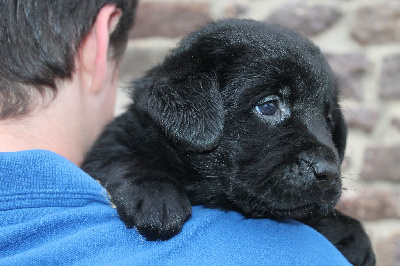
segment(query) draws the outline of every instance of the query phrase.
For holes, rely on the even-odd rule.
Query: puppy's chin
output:
[[[320,213],[324,213],[328,211],[328,209],[324,209],[328,206],[325,206],[325,208],[321,208],[318,206],[313,205],[315,204],[307,204],[309,205],[295,206],[297,207],[291,206],[292,207],[286,206],[270,206],[268,213],[269,214],[265,214],[265,212],[257,213],[259,212],[255,211],[251,213],[251,217],[256,218],[263,218],[284,219],[288,218],[297,219],[303,219],[313,215],[313,214]]]
[[[333,196],[327,201],[322,200],[310,202],[288,202],[284,203],[272,202],[266,202],[258,204],[258,206],[251,210],[245,210],[246,216],[248,218],[263,218],[284,219],[288,218],[300,220],[319,214],[326,214],[332,210],[339,200],[340,196],[340,193],[335,193],[335,196]]]
[[[296,198],[296,195],[294,195],[287,201],[283,203],[278,202],[274,202],[273,207],[272,205],[271,213],[278,218],[284,218],[303,219],[318,214],[325,214],[333,210],[340,198],[341,194],[341,180],[342,179],[338,178],[331,184],[329,188],[320,188],[317,184],[307,191],[307,189],[302,190],[301,188],[298,189],[299,193]],[[307,196],[307,192],[311,192],[311,195],[317,195],[315,196]]]
[[[322,202],[306,204],[297,206],[293,205],[292,206],[278,205],[272,207],[271,212],[275,218],[289,218],[301,220],[315,215],[322,214],[326,214],[332,210],[338,201],[340,197],[340,193],[329,202]]]
[[[316,214],[325,214],[332,210],[338,202],[340,198],[342,185],[340,175],[331,182],[323,185],[315,178],[314,174],[310,169],[301,167],[297,171],[293,172],[293,165],[289,166],[287,165],[274,170],[270,175],[261,182],[254,183],[248,179],[239,186],[232,190],[231,198],[240,212],[244,213],[247,218],[289,218],[301,220]],[[290,167],[291,169],[290,173],[286,170]]]
[[[305,187],[297,186],[297,194],[295,189],[291,190],[290,195],[285,191],[284,193],[286,201],[283,202],[275,201],[271,204],[271,214],[278,218],[284,218],[303,219],[318,214],[325,214],[333,210],[340,198],[341,194],[341,179],[339,178],[331,183],[329,187],[321,187],[316,183],[315,183],[309,187]]]

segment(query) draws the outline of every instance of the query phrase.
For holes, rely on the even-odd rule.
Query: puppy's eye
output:
[[[276,125],[278,124],[290,116],[290,110],[288,104],[285,100],[280,97],[276,95],[269,95],[261,101],[259,101],[257,105],[254,106],[252,112],[264,123],[271,125]]]
[[[256,111],[262,115],[271,116],[276,114],[278,110],[278,106],[276,102],[277,101],[269,101],[267,102],[266,102],[256,106]]]

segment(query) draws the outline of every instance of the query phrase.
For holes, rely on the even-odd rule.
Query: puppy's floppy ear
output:
[[[171,140],[182,150],[195,152],[207,150],[214,148],[218,143],[223,132],[224,118],[224,113],[223,102],[219,91],[217,78],[215,73],[199,73],[190,75],[186,77],[173,77],[174,75],[163,73],[153,74],[151,84],[149,88],[144,92],[144,97],[141,102],[142,107],[167,136]]]
[[[338,107],[334,109],[333,114],[334,127],[332,133],[333,142],[334,142],[339,154],[340,160],[342,162],[344,158],[347,136],[347,127],[341,111],[339,106]]]

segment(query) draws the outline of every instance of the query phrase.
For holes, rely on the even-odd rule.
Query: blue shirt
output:
[[[0,265],[185,265],[345,265],[350,265],[336,248],[321,235],[311,228],[293,220],[276,221],[265,219],[256,220],[246,219],[236,212],[226,212],[204,208],[200,206],[193,207],[193,213],[180,234],[168,241],[147,241],[133,229],[127,229],[119,219],[116,210],[112,208],[106,192],[98,183],[68,160],[50,151],[37,150],[8,153],[0,153]]]

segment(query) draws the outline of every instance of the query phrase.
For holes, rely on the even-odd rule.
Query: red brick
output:
[[[309,5],[297,2],[293,3],[286,4],[279,8],[270,15],[267,19],[267,21],[274,24],[278,24],[286,27],[291,28],[304,34],[308,36],[313,36],[318,34],[322,32],[331,27],[334,23],[338,21],[342,14],[341,10],[337,6],[329,5]]]
[[[362,221],[375,221],[381,219],[396,219],[400,218],[400,208],[399,204],[400,200],[400,194],[394,189],[388,189],[370,188],[353,190],[349,189],[344,191],[341,199],[337,206],[337,209],[349,215]]]
[[[375,251],[379,265],[390,266],[396,266],[400,265],[400,234],[395,234],[383,240],[378,243]]]
[[[346,107],[343,111],[344,116],[347,124],[350,127],[354,127],[362,129],[368,132],[372,131],[375,127],[378,121],[379,117],[379,113],[377,109],[358,106],[360,107]]]
[[[364,92],[362,85],[363,84],[363,80],[369,67],[370,67],[370,63],[367,58],[365,54],[361,53],[348,53],[344,54],[327,54],[325,55],[332,69],[338,78],[338,85],[340,92],[341,97],[348,98],[362,99]]]
[[[154,47],[147,47],[149,48],[141,47],[136,47],[128,48],[121,62],[120,71],[120,79],[123,81],[129,81],[136,78],[142,77],[146,72],[148,70],[164,60],[164,58],[168,51],[168,49],[163,46],[159,47],[155,47],[152,45]]]
[[[384,99],[395,99],[399,100],[400,98],[400,54],[393,54],[388,56],[383,59],[382,66],[380,85],[380,96]]]
[[[400,131],[400,117],[395,117],[397,118],[393,118],[391,122],[392,126],[396,128],[396,129]]]
[[[361,44],[366,45],[378,44],[393,43],[400,41],[400,27],[398,26],[400,22],[400,5],[394,3],[392,4],[382,4],[362,7],[357,10],[355,22],[351,34],[353,38]]]
[[[160,36],[172,38],[180,37],[187,34],[192,31],[201,27],[211,20],[210,8],[208,3],[176,2],[152,2],[138,2],[140,3],[138,7],[135,25],[130,35],[131,38],[139,38],[156,36]]]
[[[224,7],[224,11],[223,12],[226,17],[237,17],[245,14],[248,10],[248,6],[243,4],[233,3],[229,3]]]
[[[400,181],[400,146],[389,147],[385,146],[378,147],[368,148],[365,155],[364,162],[363,171],[361,177],[363,180],[370,181],[380,181],[384,180],[389,181]]]

